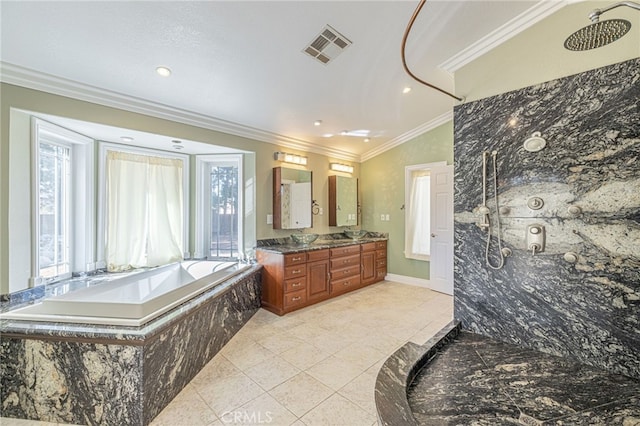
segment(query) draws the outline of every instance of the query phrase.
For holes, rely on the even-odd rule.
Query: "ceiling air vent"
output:
[[[325,65],[334,59],[345,49],[353,43],[345,37],[327,24],[320,33],[314,38],[312,42],[307,45],[302,51]]]

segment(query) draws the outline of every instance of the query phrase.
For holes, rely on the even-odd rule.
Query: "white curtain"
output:
[[[109,271],[120,271],[138,267],[155,266],[177,261],[183,259],[183,177],[182,160],[116,151],[107,151],[107,221],[106,254],[107,267]]]
[[[407,215],[406,227],[407,227],[405,246],[405,257],[410,258],[424,260],[429,260],[430,252],[430,190],[430,176],[428,170],[422,170],[412,172],[411,188]]]

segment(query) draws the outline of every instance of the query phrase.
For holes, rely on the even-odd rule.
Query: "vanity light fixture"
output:
[[[348,165],[339,163],[330,163],[330,170],[335,171],[343,172],[352,174],[354,169],[353,166]]]
[[[274,160],[300,165],[307,166],[308,157],[299,155],[282,152],[274,152]]]
[[[156,70],[157,74],[163,77],[168,77],[170,76],[172,72],[171,71],[168,67],[162,66],[160,66],[156,68]]]

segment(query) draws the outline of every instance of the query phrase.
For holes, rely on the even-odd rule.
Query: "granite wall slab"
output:
[[[455,196],[455,223],[454,310],[464,329],[511,343],[575,359],[588,364],[638,378],[640,372],[640,58],[458,106],[454,112]],[[482,202],[482,153],[497,151],[498,204],[501,208],[499,232],[493,186],[492,160],[488,157],[487,196],[492,224],[489,252],[487,256],[487,231],[479,227],[478,205]],[[546,246],[543,252],[532,254],[526,243],[527,225],[544,225]],[[504,268],[495,270],[487,266],[487,257],[496,266],[499,262],[498,234],[514,255],[505,259]],[[522,143],[538,131],[547,145],[536,153],[525,150]],[[531,209],[527,203],[533,196],[543,200],[542,209]],[[564,260],[567,253],[576,254],[576,263]]]

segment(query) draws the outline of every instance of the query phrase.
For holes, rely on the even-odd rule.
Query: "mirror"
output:
[[[292,169],[276,166],[273,170],[273,229],[295,229],[308,228],[312,227],[312,171]]]
[[[339,176],[329,176],[329,226],[353,226],[358,224],[358,180],[355,178]]]

